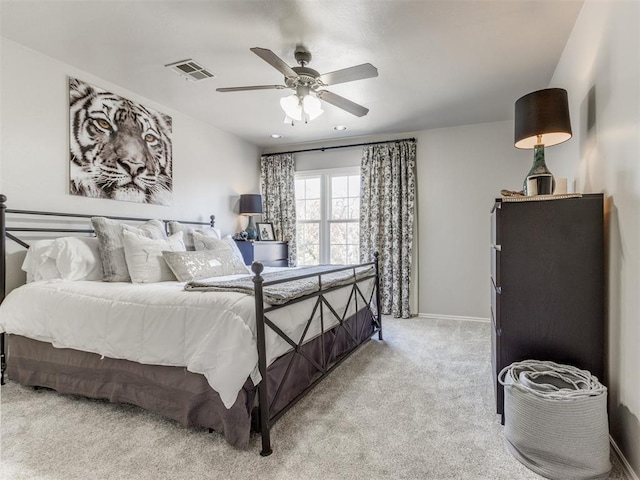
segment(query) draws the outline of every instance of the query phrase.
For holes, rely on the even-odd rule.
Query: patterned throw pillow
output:
[[[104,281],[115,282],[127,282],[131,280],[126,261],[122,240],[123,230],[131,231],[142,235],[149,238],[158,239],[166,238],[166,235],[163,222],[159,220],[151,220],[139,226],[135,226],[124,224],[118,221],[102,217],[92,217],[91,220],[94,230],[99,241],[99,247],[104,275]]]
[[[226,249],[177,252],[164,251],[163,254],[165,260],[171,270],[179,281],[183,282],[221,276],[237,274],[248,274],[246,267],[233,253],[230,248]]]
[[[229,254],[234,258],[228,260],[233,262],[237,265],[242,265],[249,274],[252,270],[245,264],[241,253],[232,238],[228,236],[222,239],[217,239],[203,235],[198,232],[194,232],[194,244],[196,251],[209,250],[220,251],[225,254]]]
[[[185,252],[185,247],[182,239],[183,233],[179,232],[165,239],[151,239],[129,230],[123,230],[123,241],[124,251],[128,269],[132,282],[137,283],[147,283],[169,281],[175,281],[176,279],[163,257],[163,251],[180,252]]]
[[[194,239],[193,235],[195,231],[210,237],[221,239],[221,233],[219,229],[213,228],[193,228],[176,221],[169,221],[167,224],[169,234],[174,234],[180,231],[183,231],[183,239],[187,250],[191,251],[195,250],[194,245]]]

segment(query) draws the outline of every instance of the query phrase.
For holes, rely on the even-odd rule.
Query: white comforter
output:
[[[96,353],[107,357],[134,361],[145,364],[184,366],[190,371],[204,375],[213,389],[217,391],[226,407],[231,408],[248,375],[256,385],[260,380],[257,364],[258,357],[255,336],[255,309],[253,296],[232,292],[185,292],[183,283],[173,282],[142,284],[55,280],[30,283],[12,291],[0,306],[0,331],[23,336],[50,343],[59,348],[69,348]],[[311,299],[270,314],[270,318],[295,341],[299,340],[309,316]],[[267,328],[267,359],[269,363],[291,348]],[[311,338],[320,332],[320,321],[314,321],[304,340]],[[341,295],[346,299],[348,295],[342,289],[331,294],[335,299]],[[325,317],[325,329],[337,324]]]

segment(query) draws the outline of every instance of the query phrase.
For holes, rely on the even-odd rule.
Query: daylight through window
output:
[[[297,231],[298,265],[311,265],[323,263],[340,264],[352,264],[359,263],[359,219],[360,197],[360,175],[359,168],[351,168],[297,173],[295,182]]]

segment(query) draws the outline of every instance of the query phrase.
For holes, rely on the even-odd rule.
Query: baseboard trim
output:
[[[625,474],[629,480],[640,480],[623,454],[617,445],[614,439],[610,435],[610,443],[613,449],[621,463]]]
[[[468,321],[486,323],[490,322],[490,318],[476,317],[458,316],[452,315],[432,314],[422,313],[418,313],[418,318],[426,318],[435,320],[438,319],[449,320]]]

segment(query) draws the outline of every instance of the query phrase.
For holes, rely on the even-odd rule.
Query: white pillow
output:
[[[162,253],[164,251],[186,251],[183,239],[183,233],[179,232],[165,239],[152,239],[129,230],[123,228],[122,239],[126,263],[132,283],[144,283],[168,281],[175,281],[176,278],[164,259]]]
[[[51,280],[61,278],[61,275],[56,265],[55,259],[49,256],[54,244],[55,239],[48,239],[44,240],[37,240],[31,242],[21,268],[26,272],[26,279],[27,283],[44,280]]]
[[[232,250],[237,257],[244,263],[244,258],[236,242],[232,237],[233,236],[229,235],[226,236],[221,239],[226,242],[231,246]]]
[[[54,260],[61,279],[72,281],[89,280],[94,281],[103,279],[102,263],[100,258],[99,245],[99,240],[95,237],[62,237],[55,240],[52,246],[48,252],[49,257]]]
[[[169,234],[174,234],[180,231],[183,231],[183,240],[187,250],[195,250],[193,233],[196,232],[203,234],[209,237],[220,239],[221,237],[221,230],[212,227],[206,228],[193,228],[176,221],[169,221],[167,224]]]

